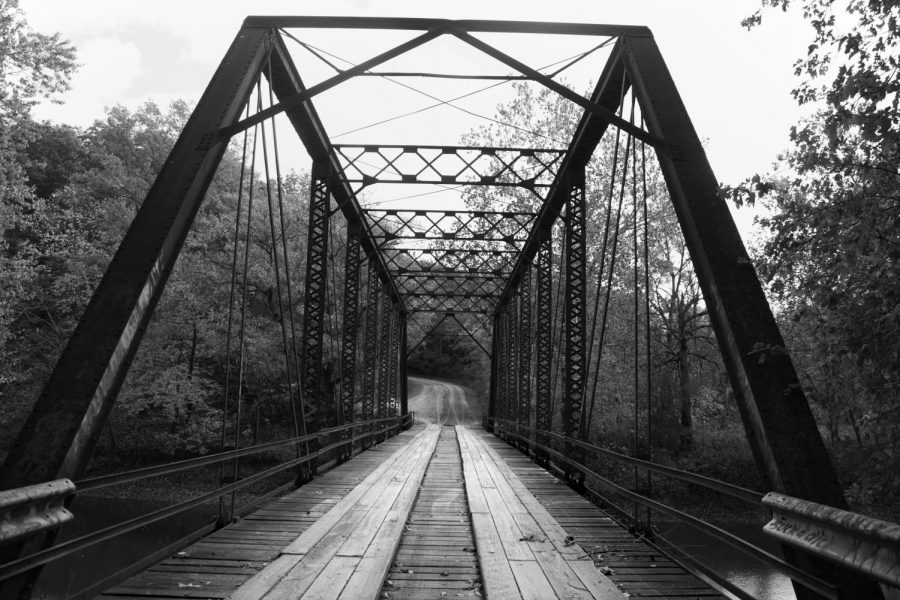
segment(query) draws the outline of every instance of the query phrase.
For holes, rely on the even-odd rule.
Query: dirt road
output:
[[[428,423],[436,423],[444,425],[469,424],[480,420],[482,410],[481,403],[475,399],[467,399],[465,390],[460,386],[446,382],[416,377],[409,377],[410,381],[418,384],[421,388],[417,394],[409,397],[408,404],[409,410],[415,412],[416,421]]]

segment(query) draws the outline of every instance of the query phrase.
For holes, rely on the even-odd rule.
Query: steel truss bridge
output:
[[[684,520],[789,575],[800,598],[879,598],[879,583],[898,585],[898,526],[851,514],[766,298],[672,78],[649,30],[642,27],[582,24],[317,17],[248,17],[225,55],[132,223],[0,472],[4,598],[26,596],[44,564],[219,498],[219,519],[73,596],[86,598],[109,589],[110,597],[427,597],[442,585],[473,597],[624,597],[622,593],[663,597],[752,597],[723,578],[654,541],[646,520],[650,512]],[[214,454],[134,471],[86,477],[90,459],[222,158],[233,142],[244,148],[235,230],[232,290],[240,276],[242,227],[250,228],[255,176],[265,160],[265,185],[256,202],[268,201],[286,377],[284,399],[293,413],[293,436],[259,445],[226,444]],[[631,197],[636,250],[643,200],[643,236],[647,234],[646,160],[658,164],[700,288],[766,495],[656,463],[643,445],[627,455],[592,443],[596,309],[589,304],[588,212],[589,164],[605,135],[626,167],[597,184],[611,200]],[[566,148],[331,143],[314,103],[322,94],[354,79],[375,75],[392,60],[445,36],[454,38],[514,72],[473,78],[527,81],[545,86],[578,107],[582,114]],[[491,388],[484,429],[415,425],[408,408],[407,359],[415,346],[448,320],[456,323],[491,359]],[[273,468],[221,478],[221,485],[207,494],[72,540],[56,535],[61,525],[79,514],[75,494],[214,465],[280,449],[293,453]],[[774,512],[768,528],[782,546],[783,559],[653,498],[649,474],[695,485]],[[492,34],[578,35],[609,47],[609,58],[587,97],[484,40]],[[498,190],[529,198],[534,210],[446,210],[365,207],[361,194],[382,184],[424,184]],[[275,118],[287,119],[312,161],[304,262],[288,255],[283,206],[278,158],[255,152],[275,145]],[[301,39],[308,29],[390,30],[410,33],[409,41],[342,69]],[[290,51],[295,42],[335,68],[334,74],[308,87]],[[281,473],[297,474],[265,495],[271,506],[235,506],[234,493]],[[604,461],[621,463],[643,474],[629,486],[614,483],[597,466]],[[303,263],[305,282],[294,303],[289,269]],[[243,392],[230,370],[225,381],[225,407]],[[229,347],[226,365],[241,364],[242,342]],[[398,592],[416,571],[429,582]],[[420,553],[433,561],[401,567]],[[635,249],[635,287],[640,267]],[[639,533],[634,539],[617,522]]]

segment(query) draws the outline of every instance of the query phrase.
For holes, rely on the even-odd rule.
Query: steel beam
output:
[[[563,431],[566,436],[585,439],[581,419],[587,372],[585,335],[586,327],[586,288],[585,237],[586,207],[585,202],[584,171],[578,171],[570,170],[568,183],[569,195],[565,225],[565,300],[563,321],[565,325],[565,374]]]
[[[377,403],[377,419],[387,416],[389,391],[390,369],[391,334],[392,314],[390,296],[385,289],[381,296],[380,322],[379,329],[378,370]]]
[[[288,108],[285,113],[314,162],[323,161],[328,163],[334,180],[330,182],[330,191],[350,227],[356,227],[360,234],[360,241],[365,256],[374,261],[375,271],[395,299],[403,305],[400,295],[392,279],[388,268],[383,259],[377,252],[376,244],[367,233],[367,225],[357,200],[346,182],[339,180],[340,165],[316,110],[308,99]],[[279,100],[290,98],[306,89],[286,47],[283,40],[278,36],[271,54],[271,72],[270,81],[273,91]]]
[[[378,346],[378,301],[381,294],[381,282],[378,277],[374,261],[370,259],[368,272],[367,296],[365,330],[365,353],[364,360],[365,368],[363,384],[363,420],[373,420],[376,416],[376,407],[375,400],[377,392]]]
[[[392,304],[390,307],[391,316],[390,337],[389,356],[388,371],[389,375],[388,382],[388,395],[387,399],[388,411],[388,416],[397,416],[399,407],[398,404],[398,387],[399,355],[399,345],[400,311]]]
[[[344,296],[343,317],[341,384],[341,400],[343,424],[350,423],[357,419],[354,413],[356,398],[356,376],[357,344],[359,329],[359,286],[361,261],[360,250],[359,234],[353,227],[348,227],[345,260]]]
[[[519,395],[519,344],[518,307],[520,300],[520,295],[516,293],[507,308],[507,319],[506,332],[508,352],[507,361],[507,379],[506,384],[508,389],[507,402],[507,418],[514,421],[518,419]]]
[[[408,329],[407,324],[408,318],[405,312],[399,311],[400,325],[399,360],[400,392],[400,413],[402,417],[408,414],[408,383],[407,360]]]
[[[421,18],[342,17],[322,16],[248,16],[244,22],[244,27],[287,28],[348,29],[428,30],[443,26],[454,25],[467,31],[476,32],[604,36],[651,36],[650,30],[643,26],[603,24],[510,21],[502,20],[456,20]]]
[[[674,143],[672,154],[658,153],[658,157],[704,298],[740,410],[746,433],[766,489],[843,509],[847,506],[841,487],[790,358],[756,274],[704,152],[658,47],[652,38],[623,39],[625,65],[650,131]],[[882,598],[878,585],[849,571],[783,545],[786,560],[841,588],[847,598]],[[798,584],[795,588],[799,600],[818,597]]]
[[[237,121],[256,81],[274,34],[268,29],[241,30],[219,66],[141,206],[31,412],[11,448],[0,473],[0,488],[13,488],[66,477],[74,479],[81,477],[186,237],[209,184],[227,145],[227,140],[211,140],[210,133]]]
[[[370,235],[379,242],[381,247],[396,240],[445,240],[457,242],[494,242],[494,244],[479,244],[490,249],[503,249],[502,243],[516,247],[527,240],[530,227],[537,214],[529,212],[517,212],[414,210],[387,210],[365,209],[364,214],[370,227]]]
[[[499,366],[501,350],[499,341],[500,335],[500,311],[494,313],[492,320],[492,351],[491,370],[490,375],[491,379],[490,384],[487,415],[491,420],[499,417],[498,405],[499,401]]]
[[[532,338],[531,334],[532,322],[531,316],[532,312],[531,271],[527,269],[520,283],[519,294],[519,396],[518,414],[519,423],[525,426],[529,426],[530,422],[531,386],[531,376]]]
[[[335,145],[335,150],[341,161],[344,177],[358,191],[367,186],[379,183],[463,185],[502,187],[520,187],[536,193],[550,184],[565,151],[558,149],[456,146],[344,145]]]
[[[551,235],[553,226],[569,197],[567,183],[570,171],[581,171],[587,165],[596,147],[610,124],[585,110],[575,131],[566,156],[548,195],[539,212],[528,240],[519,254],[500,300],[506,300],[519,282],[527,266],[533,262],[543,241]],[[625,76],[625,69],[622,59],[622,45],[620,40],[614,47],[595,88],[590,98],[592,102],[610,111],[615,111],[621,102],[622,95],[630,86]]]
[[[216,137],[227,139],[265,120],[286,112],[308,105],[313,97],[335,87],[357,75],[364,73],[369,69],[401,55],[408,51],[420,46],[446,33],[445,26],[438,26],[437,28],[363,62],[340,72],[308,89],[296,89],[292,94],[285,96],[278,94],[279,102],[251,116],[229,126],[224,127],[216,132]]]
[[[308,225],[304,319],[300,361],[303,416],[307,433],[316,433],[320,426],[330,427],[334,422],[333,415],[328,414],[332,406],[324,388],[323,359],[324,346],[323,342],[326,301],[330,215],[329,164],[317,160],[313,165],[311,176]]]
[[[540,242],[536,263],[536,338],[535,377],[535,429],[549,432],[552,424],[551,404],[552,400],[552,332],[551,328],[553,317],[552,294],[552,241],[548,236]],[[546,444],[548,439],[538,439],[539,443]]]

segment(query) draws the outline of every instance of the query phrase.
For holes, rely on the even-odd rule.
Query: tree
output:
[[[787,178],[756,176],[728,192],[737,203],[760,203],[770,213],[759,221],[767,234],[757,258],[759,269],[789,326],[788,342],[792,342],[812,397],[830,416],[833,440],[840,441],[838,419],[846,417],[857,441],[871,436],[893,453],[900,439],[898,428],[900,387],[900,76],[900,3],[889,0],[846,0],[840,3],[805,0],[799,3],[814,35],[806,54],[796,62],[797,85],[792,94],[798,103],[816,111],[791,129],[791,145],[776,168],[794,173]],[[789,9],[789,0],[765,0],[762,5]],[[749,28],[762,23],[761,10],[744,22]]]
[[[63,39],[59,33],[48,35],[33,31],[28,25],[24,13],[19,7],[19,0],[0,0],[0,88],[0,121],[27,115],[31,107],[43,98],[47,99],[69,89],[69,82],[77,67],[75,47],[67,40]]]

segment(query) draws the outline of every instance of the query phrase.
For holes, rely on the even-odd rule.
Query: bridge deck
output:
[[[715,591],[617,526],[608,516],[500,440],[479,430],[420,425],[361,455],[241,521],[234,523],[103,594],[104,599],[190,598],[283,599],[291,598],[406,599],[422,598],[623,598],[628,596],[681,599],[722,597]]]

